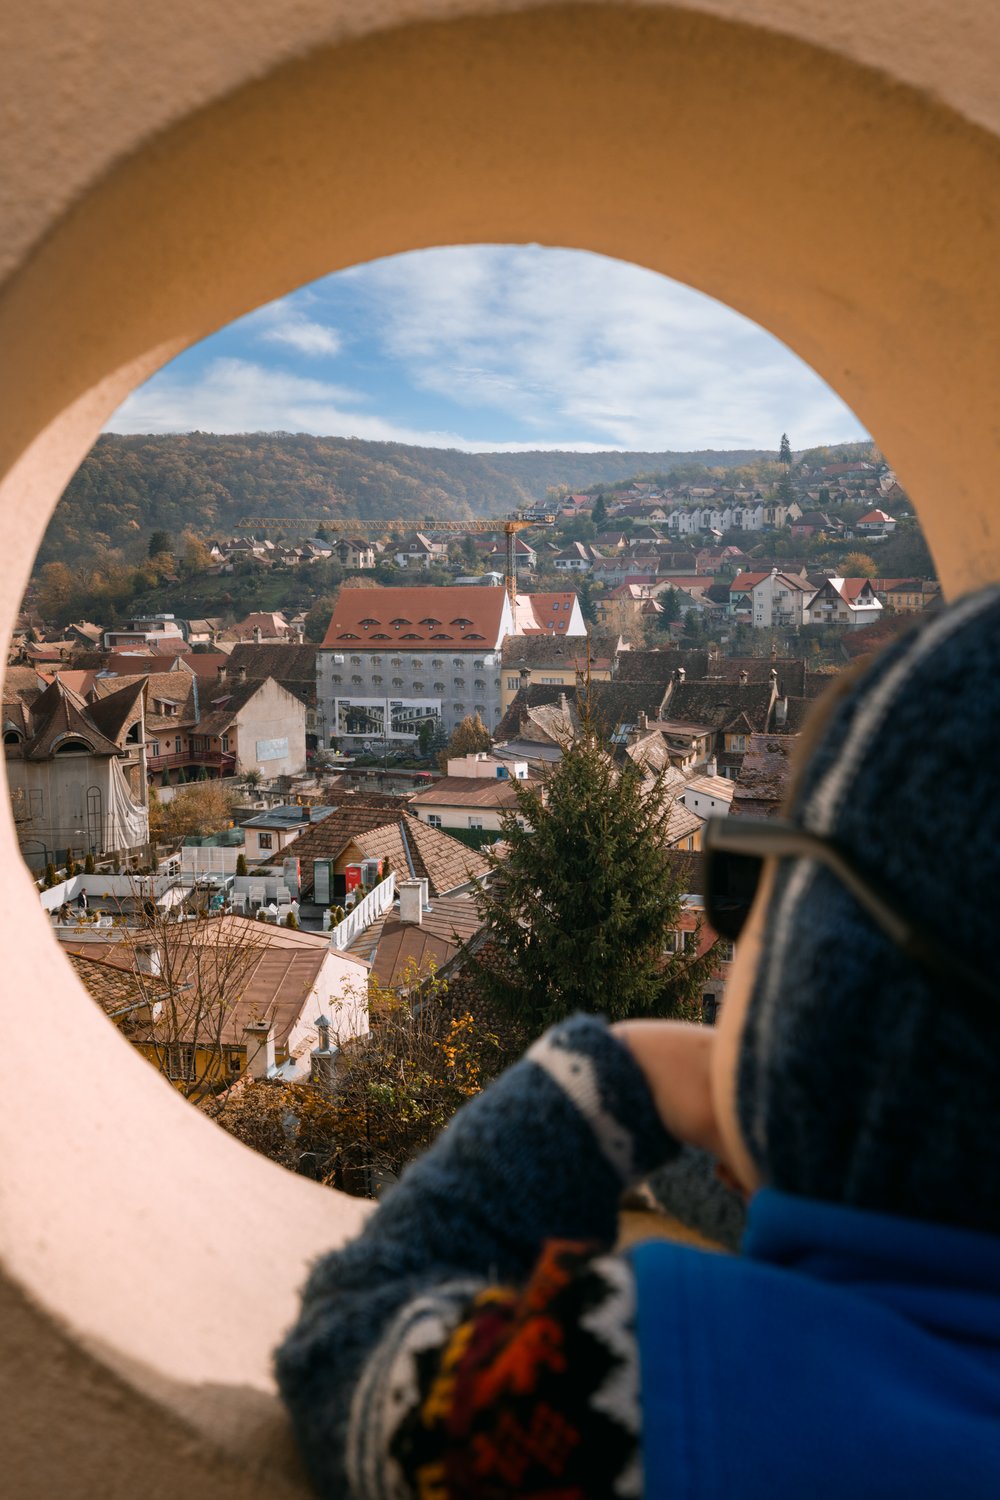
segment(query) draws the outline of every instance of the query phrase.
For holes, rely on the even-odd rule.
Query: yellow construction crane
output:
[[[520,515],[490,519],[436,521],[425,525],[427,531],[447,531],[465,533],[503,532],[506,539],[506,560],[505,579],[508,596],[513,609],[516,596],[515,537],[518,532],[537,526],[553,526],[556,516],[549,514],[540,518],[530,519]],[[240,527],[249,527],[256,530],[323,526],[327,532],[367,533],[379,535],[388,532],[421,530],[420,526],[411,519],[336,519],[325,517],[282,517],[244,516],[236,523]]]

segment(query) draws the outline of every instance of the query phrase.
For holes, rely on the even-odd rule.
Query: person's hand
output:
[[[722,1159],[723,1152],[711,1087],[711,1060],[715,1039],[715,1029],[700,1025],[671,1021],[636,1020],[617,1023],[610,1029],[631,1052],[644,1075],[663,1123],[673,1136],[683,1143],[699,1147]]]

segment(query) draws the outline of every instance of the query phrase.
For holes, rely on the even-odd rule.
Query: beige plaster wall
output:
[[[636,260],[708,290],[768,326],[821,371],[867,423],[917,500],[951,592],[1000,574],[1000,544],[993,495],[1000,441],[996,419],[1000,171],[997,7],[972,0],[722,0],[692,8],[589,5],[560,9],[466,0],[249,0],[138,8],[118,0],[42,0],[30,8],[5,0],[0,71],[4,126],[0,139],[0,516],[0,582],[8,631],[48,514],[105,418],[137,381],[180,348],[256,304],[341,265],[419,245],[488,240],[576,245]],[[290,1495],[298,1484],[269,1380],[269,1350],[291,1311],[305,1259],[358,1224],[362,1209],[260,1162],[197,1116],[103,1021],[54,949],[5,818],[1,827],[4,1036],[48,1030],[53,1042],[11,1054],[0,1109],[0,1349],[5,1421],[4,1489],[20,1497]]]

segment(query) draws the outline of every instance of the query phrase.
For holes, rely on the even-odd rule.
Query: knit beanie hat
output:
[[[782,859],[778,866],[742,1042],[737,1083],[737,1106],[746,1142],[766,1184],[810,1198],[1000,1233],[1000,975],[995,1004],[963,985],[934,978],[894,947],[829,870],[811,859]],[[1000,588],[990,587],[944,609],[877,657],[836,702],[796,788],[787,815],[801,826],[832,839],[923,930],[987,976],[997,970],[1000,888],[1000,801],[993,783],[1000,750]]]

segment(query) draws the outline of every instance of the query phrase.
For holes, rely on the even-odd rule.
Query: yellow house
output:
[[[618,644],[617,634],[598,637],[585,635],[560,638],[546,635],[510,636],[504,640],[501,651],[501,711],[505,714],[519,689],[533,685],[562,686],[572,691],[589,675],[592,681],[610,681]]]
[[[325,1015],[339,1044],[368,1031],[366,996],[368,965],[360,958],[332,949],[327,937],[229,916],[191,924],[166,924],[157,935],[157,974],[138,969],[136,946],[131,942],[69,944],[69,958],[83,984],[123,1033],[187,1098],[202,1099],[247,1073],[257,1077],[309,1078],[311,1052],[317,1044],[316,1018]]]

